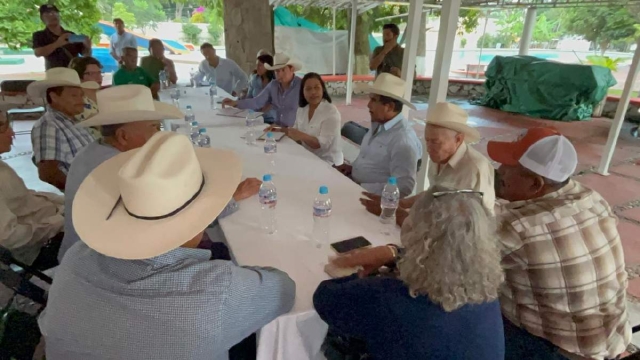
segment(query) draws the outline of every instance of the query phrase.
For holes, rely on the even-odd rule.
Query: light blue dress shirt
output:
[[[402,115],[398,115],[384,124],[374,123],[363,139],[359,155],[352,165],[352,179],[369,192],[380,195],[389,177],[393,176],[397,178],[397,184],[402,197],[412,194],[414,188],[417,170],[417,162],[422,156],[422,143],[409,123]]]
[[[281,84],[276,80],[272,80],[257,97],[249,99],[238,100],[237,108],[242,109],[248,109],[258,111],[269,103],[276,112],[275,124],[288,127],[292,127],[295,124],[297,111],[299,107],[299,102],[301,79],[295,75],[288,89],[284,90]]]
[[[137,41],[134,35],[125,31],[121,36],[116,32],[110,37],[110,44],[111,52],[115,53],[115,54],[120,57],[124,54],[122,50],[126,47],[131,47],[137,49]]]
[[[91,144],[81,151],[74,160],[68,174],[65,189],[65,213],[64,236],[58,255],[59,262],[61,262],[66,252],[80,239],[73,225],[72,218],[72,204],[79,187],[86,177],[97,167],[105,161],[117,155],[121,152],[114,147],[105,144],[100,140]],[[238,210],[238,205],[232,198],[229,203],[217,218],[222,218],[233,213]]]
[[[212,67],[206,59],[201,62],[198,69],[198,73],[196,77],[196,82],[209,84],[215,82],[217,87],[218,87],[230,94],[235,91],[238,92],[246,88],[248,84],[248,77],[244,72],[234,61],[220,57],[218,66],[216,68]]]
[[[91,360],[134,359],[175,360],[179,359],[200,360],[227,360],[230,348],[279,316],[288,312],[293,306],[295,298],[295,283],[284,273],[276,269],[239,267],[228,261],[210,261],[210,250],[178,248],[159,256],[144,260],[124,260],[108,257],[91,249],[82,242],[78,242],[68,252],[55,274],[55,280],[49,292],[47,307],[39,319],[40,328],[46,342],[46,356],[48,360]]]
[[[247,93],[245,99],[251,99],[256,97],[267,87],[263,85],[262,78],[255,73],[250,76],[249,81],[249,85]],[[270,110],[263,114],[263,116],[265,123],[273,123],[277,115],[276,111],[274,109],[270,109]]]

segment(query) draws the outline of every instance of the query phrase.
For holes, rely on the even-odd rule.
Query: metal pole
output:
[[[623,124],[630,100],[634,82],[640,72],[640,39],[637,40],[637,45],[629,72],[618,105],[609,133],[605,151],[597,171],[602,175],[609,175],[608,170],[610,166],[617,140]]]
[[[335,77],[336,73],[336,8],[334,5],[332,14],[333,16],[332,22],[333,24],[333,74]]]
[[[355,55],[355,36],[357,17],[357,11],[358,0],[352,0],[352,7],[350,32],[349,55],[347,81],[346,88],[347,86],[346,101],[346,105],[351,105],[352,96],[353,88],[353,78]]]
[[[483,51],[485,40],[486,31],[488,22],[488,18],[490,13],[490,9],[485,15],[485,21],[483,31],[482,38],[480,46],[480,49],[478,61],[478,66],[476,70],[476,74],[475,78],[478,79],[479,77],[479,70],[481,66],[481,58]]]
[[[405,83],[404,99],[411,101],[412,90],[415,73],[415,69],[418,41],[420,37],[420,28],[422,17],[422,13],[420,10],[423,6],[424,0],[410,0],[409,11],[410,15],[405,29],[406,39],[406,43],[404,51],[403,62],[401,76]],[[408,109],[405,107],[404,113],[408,119]]]
[[[536,19],[536,7],[530,7],[526,9],[526,14],[523,31],[519,46],[519,55],[528,55],[529,50],[531,41],[535,27]]]

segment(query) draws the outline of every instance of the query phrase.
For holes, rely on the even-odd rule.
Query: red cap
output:
[[[491,159],[501,164],[512,166],[518,165],[520,159],[531,146],[546,137],[557,135],[561,135],[556,129],[540,127],[529,129],[526,134],[515,142],[503,142],[489,141],[487,145],[488,154]]]

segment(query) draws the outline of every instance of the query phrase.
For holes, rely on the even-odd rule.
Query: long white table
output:
[[[375,216],[369,214],[359,202],[363,189],[301,146],[288,138],[284,138],[278,145],[274,182],[278,191],[277,220],[277,234],[269,235],[262,231],[259,226],[260,206],[257,197],[241,201],[239,212],[220,220],[221,227],[238,264],[248,266],[269,266],[284,270],[296,283],[296,302],[291,312],[276,319],[261,330],[258,339],[258,360],[312,360],[325,358],[320,354],[320,347],[326,334],[327,326],[319,317],[313,307],[312,298],[315,290],[320,282],[329,278],[323,271],[328,258],[333,255],[329,243],[363,235],[375,245],[381,245],[399,242],[399,229],[381,225]],[[182,106],[189,104],[193,106],[199,124],[207,128],[214,147],[230,149],[238,153],[243,159],[243,177],[261,177],[269,170],[261,141],[255,146],[246,145],[244,139],[244,119],[218,116],[215,110],[209,110],[209,100],[201,89],[188,89],[188,95],[180,101]],[[333,206],[330,239],[319,250],[310,239],[313,224],[312,206],[320,185],[328,186]]]

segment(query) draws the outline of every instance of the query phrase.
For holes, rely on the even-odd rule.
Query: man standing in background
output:
[[[122,19],[116,17],[113,21],[116,31],[111,37],[110,42],[110,53],[113,58],[120,64],[122,64],[123,48],[128,47],[137,48],[137,41],[133,35],[125,31],[125,25]]]
[[[376,47],[373,52],[370,62],[370,70],[376,70],[376,77],[383,73],[390,73],[395,76],[401,77],[402,63],[403,61],[404,49],[397,43],[400,31],[396,24],[385,24],[383,27],[383,39],[384,45]]]

